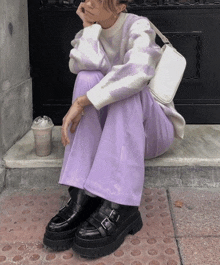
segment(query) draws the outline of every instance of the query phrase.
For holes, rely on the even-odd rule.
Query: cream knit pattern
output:
[[[83,70],[99,70],[105,75],[103,79],[89,91],[86,93],[89,99],[97,110],[107,105],[117,101],[122,100],[139,92],[146,87],[149,81],[154,75],[156,66],[160,59],[161,55],[161,48],[155,42],[155,32],[151,27],[148,19],[134,14],[121,13],[114,25],[108,29],[104,29],[98,24],[94,24],[81,30],[76,35],[74,39],[71,43],[74,48],[70,52],[70,56],[69,67],[71,72],[77,74]],[[185,122],[184,118],[176,111],[173,103],[166,105],[158,102],[168,117],[172,120],[175,130],[175,136],[183,138],[184,134]]]

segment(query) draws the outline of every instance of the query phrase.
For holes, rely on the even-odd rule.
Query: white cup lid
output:
[[[45,129],[53,127],[54,125],[51,119],[52,118],[50,118],[46,116],[42,116],[44,117],[38,116],[40,117],[35,118],[35,120],[34,120],[31,128],[34,129]]]

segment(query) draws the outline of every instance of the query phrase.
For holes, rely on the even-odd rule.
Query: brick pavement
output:
[[[220,204],[220,194],[217,189],[214,193],[209,190],[176,188],[172,188],[167,191],[162,188],[145,188],[143,194],[140,210],[142,215],[144,225],[141,231],[135,235],[126,237],[125,241],[119,249],[109,256],[94,260],[87,260],[80,257],[73,252],[72,249],[60,252],[55,252],[43,246],[42,241],[45,227],[50,219],[67,201],[67,190],[62,187],[56,187],[39,190],[35,189],[29,190],[5,190],[0,196],[0,264],[18,264],[22,265],[31,264],[44,265],[48,264],[55,265],[66,265],[70,264],[79,265],[182,265],[220,265],[220,234],[219,230]],[[176,201],[182,202],[181,208],[174,205]]]
[[[67,200],[66,193],[64,189],[55,188],[53,189],[36,190],[4,191],[0,198],[1,207],[0,222],[0,264],[19,264],[23,265],[28,264],[61,264],[65,265],[70,264],[85,265],[89,264],[93,265],[129,265],[139,265],[143,264],[154,265],[160,265],[164,264],[171,265],[179,265],[180,261],[173,228],[166,192],[164,189],[145,189],[143,195],[142,201],[140,209],[142,216],[144,225],[143,229],[134,236],[128,236],[122,246],[114,253],[106,257],[95,260],[87,260],[83,259],[77,255],[71,250],[60,252],[54,252],[46,248],[42,244],[42,240],[46,224],[50,219]]]

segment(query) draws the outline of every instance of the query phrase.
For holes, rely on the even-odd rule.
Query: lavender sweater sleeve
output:
[[[72,73],[77,74],[83,70],[94,70],[107,71],[108,67],[108,59],[100,43],[99,38],[102,29],[99,24],[94,24],[85,28],[77,33],[74,39],[71,44],[74,48],[70,52],[69,68]]]
[[[107,105],[126,98],[136,93],[140,92],[154,75],[156,66],[161,56],[161,50],[159,46],[155,44],[155,32],[151,29],[149,21],[145,19],[140,19],[132,24],[126,35],[122,40],[122,45],[126,46],[124,58],[121,64],[113,66],[111,70],[104,77],[100,82],[89,91],[86,93],[89,99],[95,107],[98,110]]]
[[[100,82],[87,92],[87,96],[94,106],[98,110],[107,105],[126,98],[141,91],[148,83],[155,73],[155,68],[161,57],[161,48],[155,42],[155,32],[151,27],[148,19],[131,14],[124,21],[125,15],[122,14],[119,24],[123,26],[116,32],[118,25],[111,32],[109,38],[109,30],[106,39],[103,34],[101,26],[97,24],[85,28],[76,34],[75,38],[71,43],[74,47],[70,53],[70,59],[69,63],[70,71],[76,74],[82,70],[99,70],[105,75]],[[166,106],[159,102],[166,115],[170,117],[175,127],[175,132],[177,137],[183,138],[184,134],[185,120],[175,109],[173,103]]]

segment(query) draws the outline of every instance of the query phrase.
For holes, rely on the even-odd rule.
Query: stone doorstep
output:
[[[6,154],[3,159],[5,163],[5,167],[10,169],[17,168],[40,168],[57,167],[61,167],[63,159],[64,149],[61,142],[61,126],[54,126],[52,133],[52,151],[50,155],[45,157],[40,157],[36,155],[35,150],[34,135],[31,129],[23,138],[16,142]]]
[[[159,157],[145,161],[146,167],[164,167],[197,166],[220,167],[220,125],[186,125],[185,136],[183,140],[175,139],[175,140],[171,148],[163,155]],[[64,149],[61,142],[61,126],[55,126],[53,130],[52,153],[46,157],[39,157],[35,154],[34,145],[34,139],[32,131],[30,131],[9,150],[4,157],[5,167],[8,168],[33,168],[56,167],[61,167],[63,159]]]
[[[186,125],[185,136],[183,140],[176,139],[170,149],[163,156],[145,161],[146,174],[145,175],[145,185],[158,187],[179,186],[220,187],[220,125]],[[28,183],[33,186],[37,177],[36,185],[50,185],[54,182],[54,178],[58,180],[63,159],[64,149],[60,140],[61,126],[55,126],[53,130],[52,153],[46,157],[39,157],[35,154],[34,145],[34,138],[31,130],[9,150],[4,157],[4,161],[6,169],[6,186],[26,185]],[[22,181],[22,173],[25,177]],[[34,179],[29,180],[29,176]],[[44,175],[41,179],[40,175]]]

